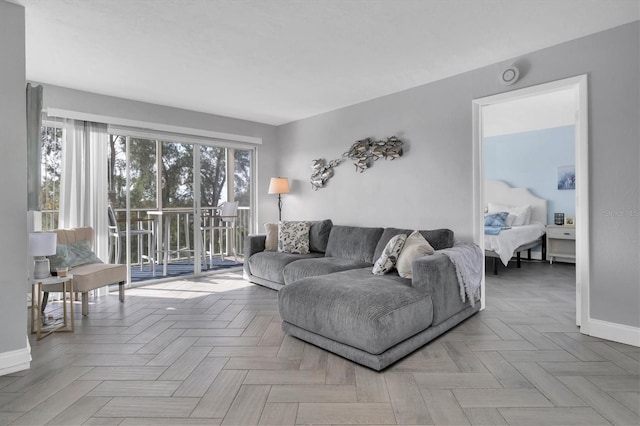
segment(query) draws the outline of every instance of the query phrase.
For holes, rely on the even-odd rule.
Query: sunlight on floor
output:
[[[216,293],[253,287],[252,284],[242,279],[242,275],[237,273],[225,273],[189,280],[177,280],[142,286],[126,290],[128,296],[135,296],[161,298],[188,299],[202,297],[204,293]]]

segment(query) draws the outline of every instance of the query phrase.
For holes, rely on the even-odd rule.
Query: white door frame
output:
[[[575,89],[576,122],[575,127],[576,193],[576,324],[581,327],[581,333],[589,334],[590,303],[589,298],[590,293],[589,246],[589,209],[588,136],[588,79],[586,74],[577,76],[472,100],[473,128],[473,198],[473,230],[474,240],[480,247],[484,247],[484,226],[483,222],[484,206],[484,173],[482,135],[482,109],[487,106],[503,102],[565,89]],[[485,309],[485,283],[484,272],[481,287],[481,309]]]

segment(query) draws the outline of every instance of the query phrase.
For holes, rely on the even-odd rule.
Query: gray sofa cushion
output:
[[[373,276],[369,268],[334,273],[328,276],[321,276],[301,279],[284,287],[278,293],[280,315],[284,321],[295,325],[301,328],[372,354],[379,354],[430,326],[433,315],[433,308],[430,296],[407,285],[408,281],[395,275]]]
[[[331,230],[327,245],[326,254],[327,257],[333,257],[363,261],[372,265],[375,261],[374,257],[374,251],[383,232],[383,228],[374,228],[334,225]]]
[[[286,265],[283,272],[285,285],[300,279],[310,277],[322,275],[354,269],[364,268],[370,265],[368,263],[356,260],[331,257],[321,257],[323,258],[305,259],[297,260]]]
[[[309,238],[310,242],[310,251],[324,253],[326,249],[330,233],[333,223],[329,218],[325,220],[311,222]]]
[[[276,283],[280,283],[284,284],[283,273],[285,266],[292,262],[302,259],[307,259],[317,257],[323,257],[322,253],[296,254],[276,252],[266,251],[253,254],[248,260],[248,267],[250,273],[257,276]]]
[[[437,229],[435,230],[420,230],[420,232],[435,250],[439,250],[452,247],[454,244],[454,232],[448,229]],[[414,230],[393,228],[385,228],[376,246],[374,253],[374,261],[378,259],[382,253],[386,245],[393,236],[400,234],[404,234],[409,236]]]

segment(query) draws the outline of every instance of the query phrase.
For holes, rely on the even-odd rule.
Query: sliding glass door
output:
[[[214,143],[175,141],[111,135],[109,162],[109,199],[121,224],[121,230],[125,230],[128,216],[132,238],[125,243],[130,257],[123,254],[118,261],[123,263],[129,258],[129,265],[137,266],[147,260],[156,267],[140,265],[142,271],[147,270],[146,276],[157,277],[187,273],[198,275],[202,272],[222,266],[233,266],[234,262],[224,262],[226,255],[242,253],[242,243],[245,235],[249,232],[251,223],[253,150],[218,146]],[[227,201],[237,201],[238,207],[235,233],[219,236],[220,243],[216,251],[223,262],[215,265],[205,259],[207,254],[212,257],[211,235],[203,231],[204,221],[214,215],[219,205]],[[135,238],[135,232],[142,229],[154,229],[153,241],[143,238]],[[134,282],[138,273],[134,270]],[[129,200],[127,204],[127,189]]]

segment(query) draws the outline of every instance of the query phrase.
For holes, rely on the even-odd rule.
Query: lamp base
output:
[[[45,257],[39,258],[34,258],[34,269],[33,276],[35,279],[39,279],[46,278],[50,276],[50,266],[49,259]]]

